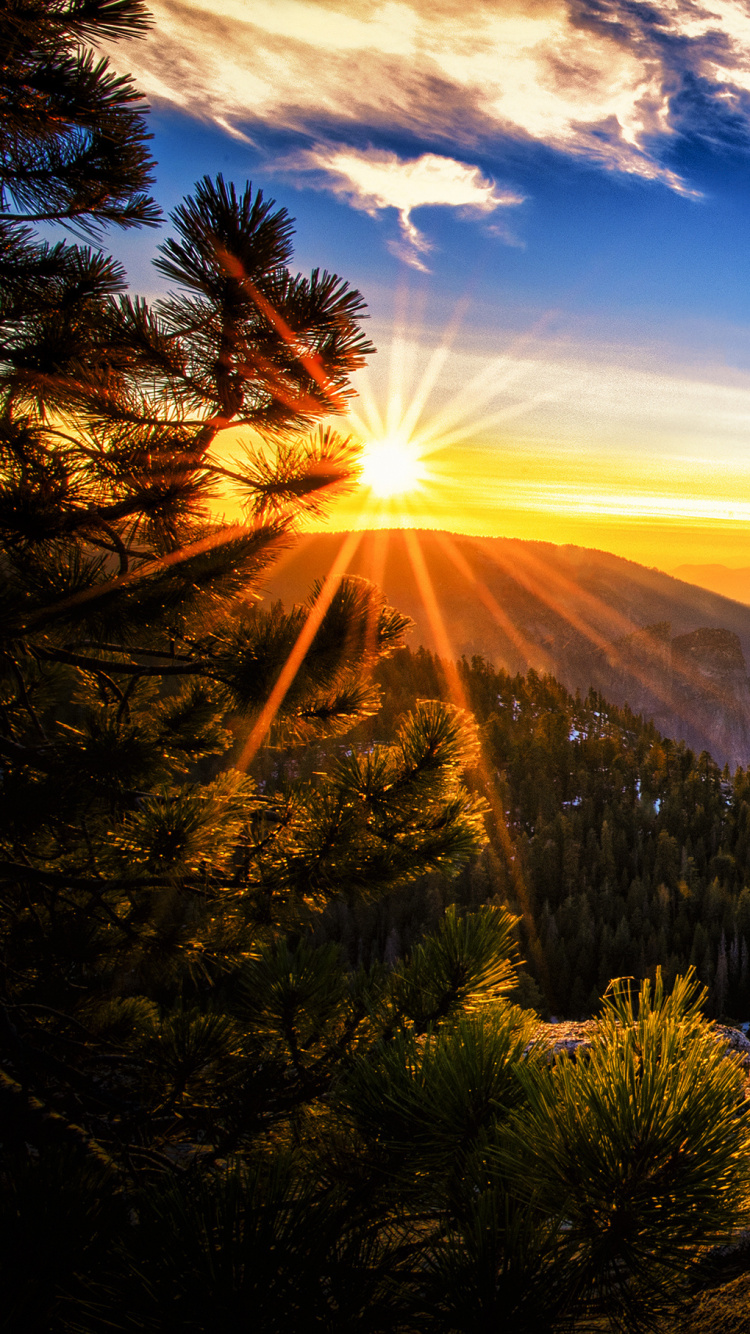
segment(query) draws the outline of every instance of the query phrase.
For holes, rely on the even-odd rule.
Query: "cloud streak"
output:
[[[750,372],[729,371],[719,363],[678,361],[655,368],[653,352],[642,349],[637,360],[626,346],[558,340],[541,336],[513,342],[494,357],[455,346],[440,367],[438,391],[408,432],[426,453],[461,444],[499,452],[505,467],[509,452],[521,447],[540,457],[577,459],[585,473],[587,457],[607,456],[609,469],[621,468],[618,486],[669,481],[688,495],[730,494],[750,503],[750,465],[746,443],[750,434]],[[403,330],[390,346],[390,371],[386,335],[376,334],[383,355],[355,376],[362,420],[352,419],[357,430],[379,433],[371,405],[394,398],[393,374],[398,374],[398,400],[407,404],[415,399],[437,349],[416,332]],[[532,468],[528,475],[531,486],[543,472]]]
[[[690,186],[664,164],[665,149],[678,133],[750,135],[750,16],[743,0],[557,0],[495,0],[274,0],[151,0],[157,27],[145,41],[122,44],[112,50],[114,62],[132,70],[149,96],[167,99],[198,115],[244,129],[267,125],[338,143],[397,129],[431,145],[449,142],[463,159],[479,148],[488,153],[502,136],[530,139],[613,169],[664,183],[687,194]]]

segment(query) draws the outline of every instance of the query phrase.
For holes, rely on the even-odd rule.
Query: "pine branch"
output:
[[[62,648],[47,648],[37,645],[34,649],[35,656],[45,661],[62,663],[95,673],[105,671],[116,675],[120,674],[143,677],[169,677],[203,675],[211,675],[211,662],[198,660],[150,666],[132,662],[117,662],[111,659],[103,660],[68,651]],[[213,679],[220,679],[217,673]]]

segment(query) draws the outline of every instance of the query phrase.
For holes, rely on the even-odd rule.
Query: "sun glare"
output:
[[[394,437],[372,440],[365,446],[362,458],[362,482],[379,497],[386,498],[403,495],[418,489],[424,474],[419,455],[415,447],[407,441]]]

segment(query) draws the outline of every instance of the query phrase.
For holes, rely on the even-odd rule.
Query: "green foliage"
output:
[[[14,1156],[7,1152],[0,1176],[0,1242],[3,1258],[3,1329],[12,1334],[49,1328],[69,1328],[67,1318],[85,1309],[102,1292],[101,1271],[126,1224],[127,1209],[116,1173],[88,1155],[65,1146],[32,1159],[21,1145]]]
[[[279,1043],[298,1070],[319,1058],[322,1044],[329,1044],[339,1036],[342,1023],[350,1007],[348,980],[335,945],[329,945],[314,949],[303,939],[293,949],[284,939],[260,950],[260,957],[247,965],[237,982],[239,1014],[255,1033],[270,1041],[272,1049]]]
[[[194,1009],[172,1010],[149,1027],[140,1048],[150,1060],[155,1081],[161,1088],[167,1106],[171,1109],[178,1107],[181,1101],[187,1102],[193,1111],[216,1098],[216,1087],[219,1080],[228,1080],[241,1047],[241,1033],[229,1015],[213,1012],[203,1013]]]
[[[530,1106],[499,1148],[501,1167],[543,1212],[566,1221],[560,1242],[571,1297],[603,1304],[617,1322],[630,1330],[650,1321],[690,1266],[697,1246],[729,1241],[745,1214],[748,1188],[747,1124],[741,1109],[744,1076],[736,1060],[728,1056],[699,1009],[705,997],[692,977],[678,979],[670,995],[666,994],[659,973],[655,987],[643,982],[635,1005],[629,980],[617,980],[606,994],[590,1049],[576,1060],[561,1060],[546,1075],[521,1073]]]
[[[358,1057],[346,1073],[338,1098],[360,1133],[375,1146],[381,1171],[395,1175],[399,1192],[410,1184],[424,1195],[434,1194],[443,1203],[446,1191],[460,1183],[472,1150],[492,1137],[494,1131],[525,1099],[519,1070],[535,1028],[534,1020],[514,1007],[502,1006],[478,1015],[462,1017],[456,1024],[418,1038],[413,1031],[401,1030],[393,1039]]]
[[[513,965],[516,958],[514,929],[518,920],[502,909],[486,906],[474,914],[462,915],[453,907],[449,907],[436,932],[414,948],[409,960],[393,972],[392,992],[397,1012],[408,1018],[417,1034],[424,1033],[430,1026],[458,1015],[469,1014],[495,1001],[512,989],[517,979]]]
[[[379,957],[390,932],[397,932],[401,949],[409,949],[443,904],[457,900],[473,908],[493,893],[520,915],[521,952],[525,956],[524,1001],[547,1014],[583,1018],[595,1010],[611,978],[625,974],[653,980],[660,965],[667,985],[692,965],[708,990],[707,1011],[716,1017],[745,1020],[750,1012],[750,860],[748,774],[739,768],[732,779],[704,753],[697,757],[685,746],[660,737],[652,725],[592,694],[572,697],[556,680],[533,673],[513,677],[478,658],[457,664],[475,717],[483,764],[471,772],[469,787],[489,800],[488,847],[451,885],[434,880],[429,899],[414,913],[402,895],[393,895],[377,918],[351,914],[366,957]],[[377,668],[376,678],[395,709],[409,710],[426,691],[448,699],[447,676],[439,660],[426,652],[403,649]],[[383,722],[376,715],[354,733],[354,739],[368,745],[380,739]],[[335,930],[346,934],[350,923],[339,916]]]
[[[71,220],[89,232],[105,221],[127,226],[156,224],[161,216],[148,195],[152,163],[146,147],[147,135],[142,99],[129,78],[115,75],[105,59],[97,59],[85,43],[98,38],[118,39],[144,31],[148,14],[140,0],[69,0],[56,4],[19,0],[7,0],[0,16],[0,48],[4,52],[0,69],[0,165],[3,194],[2,212],[14,222],[34,221],[38,217]]]
[[[140,1203],[138,1227],[132,1229],[119,1281],[118,1299],[106,1313],[114,1328],[124,1330],[162,1330],[165,1314],[179,1330],[217,1332],[248,1327],[274,1334],[294,1328],[383,1330],[383,1306],[387,1311],[387,1249],[352,1224],[351,1214],[340,1203],[300,1180],[292,1159],[281,1156],[271,1166],[231,1164],[212,1175],[175,1177]],[[138,1286],[132,1283],[131,1270],[139,1274]]]
[[[470,1174],[471,1191],[443,1236],[436,1240],[427,1259],[418,1305],[421,1328],[458,1334],[528,1334],[565,1327],[555,1259],[555,1227],[508,1192],[489,1186],[485,1176],[475,1171]]]
[[[363,299],[335,274],[291,272],[292,220],[257,191],[206,178],[177,210],[158,265],[174,289],[153,305],[125,294],[122,266],[90,247],[36,240],[33,223],[75,221],[79,230],[156,221],[142,107],[129,79],[116,78],[85,44],[141,30],[146,16],[137,0],[16,0],[3,12],[0,161],[0,742],[5,820],[0,834],[0,1096],[9,1129],[0,1148],[6,1246],[15,1266],[4,1309],[13,1329],[160,1328],[218,1328],[252,1320],[266,1330],[308,1320],[344,1330],[390,1304],[386,1276],[389,1236],[307,1166],[331,1116],[327,1099],[344,1060],[375,1041],[375,1013],[392,1007],[387,974],[350,973],[336,949],[311,939],[322,909],[339,894],[370,896],[436,868],[455,869],[482,843],[482,804],[464,789],[461,773],[471,749],[468,722],[448,706],[425,704],[365,760],[302,773],[311,743],[343,734],[381,707],[371,672],[400,645],[408,623],[363,579],[313,587],[306,607],[263,607],[256,585],[307,515],[321,515],[330,496],[356,480],[358,447],[325,424],[307,438],[298,434],[347,404],[350,376],[372,349],[362,331]],[[296,777],[251,759],[268,742],[300,757]],[[226,523],[217,516],[229,493],[247,522]],[[221,431],[240,431],[234,460],[225,453]],[[46,1259],[33,1263],[35,1228]]]

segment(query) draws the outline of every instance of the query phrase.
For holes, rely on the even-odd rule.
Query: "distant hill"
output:
[[[391,602],[416,622],[412,641],[444,655],[447,645],[454,656],[479,654],[512,672],[534,669],[551,672],[571,690],[595,688],[617,704],[628,703],[635,711],[653,719],[663,734],[680,738],[697,750],[708,749],[720,763],[750,763],[750,689],[746,664],[750,657],[750,607],[685,581],[614,555],[586,548],[500,538],[477,538],[425,530],[365,532],[349,565],[349,572],[375,580]],[[289,604],[306,599],[312,582],[327,575],[345,539],[343,533],[307,534],[278,564],[266,585],[267,597]]]
[[[683,564],[670,571],[676,578],[693,583],[726,597],[750,605],[750,567],[730,568],[720,564]]]

